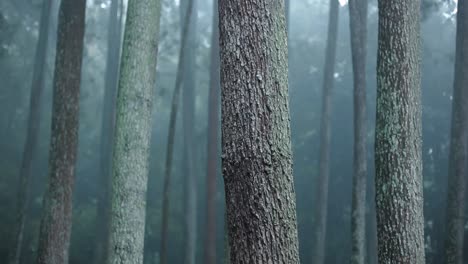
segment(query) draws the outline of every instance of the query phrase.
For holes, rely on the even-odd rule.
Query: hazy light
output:
[[[340,6],[342,6],[342,7],[348,4],[348,0],[339,0]]]

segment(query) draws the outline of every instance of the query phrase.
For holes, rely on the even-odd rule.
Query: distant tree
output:
[[[284,0],[258,0],[244,1],[220,0],[219,5],[222,102],[222,164],[225,187],[231,263],[299,263],[295,197],[292,169],[292,161],[288,96],[287,41]]]
[[[220,123],[219,119],[220,101],[220,88],[219,57],[219,31],[218,0],[213,0],[213,7],[212,34],[211,42],[210,83],[208,109],[208,133],[207,160],[206,197],[206,217],[205,252],[205,264],[216,264],[216,219],[217,213],[216,206],[217,180],[218,170],[220,166],[220,160],[218,152],[218,148],[220,143],[219,138],[219,131]]]
[[[465,216],[464,211],[465,207],[466,177],[467,170],[468,132],[468,30],[468,2],[461,0],[458,1],[457,22],[454,87],[453,94],[452,117],[451,139],[450,146],[448,189],[447,212],[446,253],[446,264],[461,264],[465,262],[463,261],[465,226]]]
[[[51,29],[50,21],[52,1],[50,0],[43,1],[40,21],[39,26],[39,37],[36,46],[32,81],[30,95],[29,111],[26,140],[24,145],[22,161],[20,170],[17,196],[16,218],[14,230],[14,235],[9,260],[9,264],[19,264],[20,262],[23,240],[27,209],[29,204],[30,194],[33,154],[36,148],[39,134],[41,102],[44,86],[44,81],[47,57],[48,42]],[[0,24],[3,24],[1,20]]]
[[[37,264],[60,264],[68,262],[68,256],[72,219],[72,196],[78,139],[79,111],[79,100],[84,31],[85,27],[85,18],[86,0],[64,0],[60,3],[55,67],[53,87],[52,127],[49,163],[50,169],[48,188],[44,196],[43,213],[40,230],[37,258]]]
[[[367,0],[349,0],[350,27],[353,69],[354,91],[354,157],[353,182],[351,222],[352,242],[352,252],[351,263],[356,264],[364,264],[366,255],[366,210],[367,164],[367,130],[366,119],[367,115],[366,98],[366,70],[367,10]]]
[[[421,58],[420,27],[420,0],[405,0],[395,1],[379,0],[379,9],[377,69],[377,105],[375,139],[376,193],[378,237],[378,254],[379,262],[384,263],[421,264],[425,263],[423,202],[421,136],[421,85],[420,62]]]
[[[314,219],[314,223],[315,233],[312,239],[313,246],[312,253],[312,263],[323,264],[325,260],[325,248],[326,240],[327,218],[329,178],[330,142],[331,131],[330,127],[331,109],[331,97],[334,84],[334,77],[338,28],[339,3],[338,0],[330,0],[327,44],[325,56],[325,63],[323,79],[322,104],[322,109],[320,131],[319,173],[316,188],[316,195]]]
[[[143,258],[145,223],[146,196],[149,167],[150,143],[152,123],[153,92],[156,79],[156,71],[160,13],[160,0],[129,0],[128,5],[121,61],[117,98],[115,132],[113,151],[111,206],[109,236],[108,257],[107,264],[143,264]]]
[[[169,126],[166,154],[165,170],[163,188],[163,202],[162,215],[161,238],[160,264],[167,264],[167,259],[168,231],[169,223],[169,210],[170,206],[169,202],[169,192],[171,180],[172,167],[175,133],[178,109],[185,67],[186,54],[186,47],[188,43],[188,39],[189,25],[193,11],[193,0],[189,0],[186,9],[185,18],[183,19],[184,23],[182,27],[181,43],[180,45],[179,56],[176,75],[175,85],[172,99]]]
[[[197,184],[194,166],[194,134],[195,112],[195,88],[196,84],[195,80],[196,66],[195,60],[196,58],[196,41],[197,15],[189,17],[189,26],[187,34],[186,54],[186,59],[183,65],[184,69],[183,81],[182,106],[183,149],[184,201],[184,243],[184,264],[195,264],[196,256],[197,204]],[[193,1],[191,13],[197,14],[197,0],[181,0],[181,18],[184,18],[184,12],[189,6],[188,2]]]
[[[108,244],[108,236],[110,200],[110,194],[109,192],[111,180],[112,156],[112,145],[114,137],[115,118],[118,77],[120,60],[122,25],[122,12],[119,17],[119,1],[120,3],[120,9],[124,9],[122,0],[111,0],[108,24],[107,51],[105,79],[105,89],[104,93],[100,145],[100,168],[98,198],[96,216],[96,245],[94,252],[93,260],[95,264],[106,263]]]

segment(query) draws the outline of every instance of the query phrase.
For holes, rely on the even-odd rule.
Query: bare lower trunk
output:
[[[178,63],[174,90],[171,107],[167,145],[165,168],[163,191],[163,204],[162,215],[161,238],[160,264],[168,264],[167,255],[168,236],[169,216],[169,192],[171,180],[172,165],[175,133],[177,116],[180,94],[184,73],[185,55],[187,42],[187,37],[189,29],[189,22],[190,22],[193,10],[193,0],[189,0],[184,19],[184,24],[182,27],[182,32]]]
[[[207,194],[206,201],[206,223],[205,246],[205,264],[216,264],[216,220],[217,212],[216,207],[217,179],[217,175],[220,164],[219,153],[218,155],[219,137],[219,128],[220,124],[219,120],[220,96],[219,54],[219,30],[218,7],[217,0],[214,0],[213,9],[212,35],[211,48],[210,83],[208,117],[208,131],[207,166],[206,190]]]
[[[350,20],[351,44],[352,51],[354,90],[354,156],[353,185],[351,221],[352,243],[352,249],[351,264],[364,264],[366,254],[366,207],[367,163],[367,131],[366,118],[367,114],[366,109],[366,56],[367,22],[367,0],[349,0]]]
[[[30,96],[29,114],[26,140],[23,151],[22,163],[20,170],[17,198],[16,217],[12,247],[10,251],[9,264],[19,264],[20,262],[26,216],[30,198],[31,170],[34,150],[36,149],[39,134],[41,102],[44,86],[44,80],[47,61],[47,52],[50,29],[50,23],[52,0],[44,0],[42,8],[40,22],[39,38],[36,47],[32,82]]]
[[[330,148],[330,137],[331,131],[330,127],[331,109],[331,97],[334,80],[334,71],[336,55],[336,51],[338,28],[338,22],[339,6],[337,0],[330,0],[329,22],[328,29],[328,35],[325,60],[324,76],[322,96],[322,114],[321,119],[320,142],[319,167],[319,172],[316,191],[315,211],[314,215],[315,233],[313,237],[312,262],[318,264],[323,264],[325,260],[325,251],[326,239],[327,219],[328,197]]]
[[[376,193],[379,261],[382,263],[421,264],[425,263],[423,201],[421,137],[422,131],[421,117],[420,38],[420,0],[405,0],[395,1],[379,0],[379,32],[377,70],[377,101],[375,141]]]
[[[219,0],[222,101],[222,163],[225,185],[231,264],[248,263],[299,263],[295,197],[292,170],[292,161],[288,96],[287,42],[284,0],[259,0],[243,1]]]
[[[50,159],[49,165],[50,169],[48,189],[44,195],[43,214],[41,222],[37,259],[37,264],[62,264],[68,262],[68,256],[72,219],[72,196],[78,139],[79,105],[80,83],[82,59],[86,0],[63,0],[60,4],[57,47],[53,88],[52,130],[51,134]]]
[[[115,108],[117,93],[117,88],[120,58],[121,35],[122,27],[122,17],[119,17],[119,2],[122,0],[112,0],[110,9],[108,26],[109,30],[107,49],[107,55],[104,98],[101,131],[100,168],[98,198],[98,202],[96,216],[96,230],[97,238],[94,256],[94,264],[106,263],[108,245],[109,225],[110,194],[109,191],[111,182],[112,154],[112,145],[114,137],[115,117]],[[124,8],[121,4],[120,8]]]
[[[466,177],[467,169],[468,133],[468,65],[468,4],[464,1],[458,1],[457,23],[457,27],[455,73],[452,114],[451,144],[449,162],[450,162],[449,171],[447,213],[446,264],[463,264],[463,249],[465,229],[465,216],[464,211],[465,207]]]
[[[113,161],[110,221],[108,255],[107,264],[143,264],[143,258],[145,227],[146,196],[149,167],[150,143],[151,142],[153,94],[156,77],[157,51],[159,30],[160,0],[129,0],[128,5],[119,78],[116,112],[115,136],[113,148]]]

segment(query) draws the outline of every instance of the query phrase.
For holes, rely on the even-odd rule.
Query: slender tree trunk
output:
[[[462,0],[458,1],[456,47],[454,89],[453,95],[452,118],[451,139],[449,175],[448,188],[447,213],[446,264],[463,264],[463,249],[465,229],[465,195],[467,166],[466,161],[468,157],[467,153],[468,149],[468,50],[468,2]]]
[[[103,102],[103,109],[101,129],[100,164],[100,171],[98,197],[98,202],[96,216],[96,230],[97,238],[94,256],[94,264],[106,263],[108,245],[107,245],[109,233],[108,229],[109,225],[110,195],[109,191],[111,182],[112,154],[112,145],[114,137],[115,117],[115,108],[117,93],[117,89],[120,57],[122,22],[119,16],[119,0],[112,0],[110,8],[108,28],[109,29],[107,47],[107,56],[105,82],[105,88]]]
[[[85,18],[86,0],[63,0],[60,5],[55,67],[53,86],[52,133],[51,133],[49,185],[44,197],[43,213],[40,230],[37,260],[37,264],[58,264],[67,263],[72,220],[72,196],[78,139],[79,111],[79,100],[84,31],[85,27]]]
[[[196,35],[196,24],[197,20],[196,16],[189,16],[189,26],[187,34],[186,59],[183,72],[183,92],[182,96],[183,104],[182,120],[183,134],[183,156],[184,186],[184,212],[184,232],[185,236],[184,243],[184,264],[195,264],[196,254],[196,239],[197,213],[196,209],[197,205],[197,184],[193,158],[194,156],[194,128],[195,110],[194,103],[195,75],[196,67],[195,63]],[[197,14],[197,0],[185,0],[181,2],[181,17],[184,18],[183,14],[188,7],[188,1],[193,1],[192,12]],[[180,24],[183,26],[183,22]]]
[[[218,0],[213,0],[213,17],[212,28],[210,78],[209,104],[208,111],[208,124],[207,171],[206,190],[207,194],[206,203],[206,223],[205,246],[205,264],[216,264],[216,220],[217,212],[216,207],[217,177],[218,169],[220,165],[220,161],[218,152],[219,140],[219,130],[220,124],[219,120],[220,102],[220,84],[219,61],[219,37]]]
[[[395,1],[379,0],[379,26],[377,64],[377,101],[375,143],[376,191],[378,242],[379,261],[382,263],[425,264],[422,169],[421,147],[422,143],[420,68],[420,0],[405,0]]]
[[[52,4],[51,0],[45,0],[42,7],[39,30],[39,38],[36,46],[34,67],[33,72],[33,77],[31,87],[28,123],[26,140],[23,151],[22,163],[20,169],[16,214],[16,220],[14,230],[14,234],[9,261],[10,264],[19,264],[20,262],[26,216],[30,197],[31,171],[34,152],[36,148],[39,135],[40,120],[41,100],[43,94],[45,73],[47,61],[47,52],[50,29],[50,21]]]
[[[189,29],[189,23],[191,20],[193,9],[193,0],[189,0],[185,15],[184,24],[182,27],[182,33],[176,77],[174,91],[172,100],[167,144],[166,157],[163,191],[163,202],[162,217],[161,238],[160,264],[168,264],[167,255],[168,236],[169,216],[169,191],[171,178],[174,143],[178,107],[180,99],[180,90],[181,90],[184,73],[185,55],[187,43],[187,37]]]
[[[327,218],[329,174],[330,146],[330,137],[331,131],[330,127],[331,109],[331,96],[334,83],[334,71],[335,67],[338,26],[339,5],[338,0],[330,0],[328,34],[325,58],[325,62],[322,101],[322,111],[320,137],[319,172],[316,193],[316,202],[314,218],[315,224],[315,233],[313,237],[312,263],[319,264],[323,264],[325,260],[325,250],[326,240]]]
[[[354,159],[353,182],[352,213],[351,223],[352,235],[352,251],[351,264],[364,264],[366,254],[366,220],[367,162],[367,131],[366,118],[367,114],[366,109],[366,51],[367,29],[367,0],[349,0],[350,23],[351,41],[354,81]]]
[[[143,259],[147,182],[148,178],[152,121],[152,112],[154,88],[156,76],[157,53],[159,30],[160,6],[160,0],[129,0],[122,52],[120,75],[117,97],[115,133],[113,155],[111,203],[108,255],[108,264],[143,264]]]
[[[222,99],[222,163],[225,186],[231,263],[299,263],[295,197],[292,169],[292,159],[290,135],[290,121],[288,95],[287,41],[284,0],[259,0],[243,1],[219,0]]]

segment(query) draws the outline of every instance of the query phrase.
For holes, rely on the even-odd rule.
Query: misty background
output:
[[[314,223],[313,212],[315,183],[318,172],[318,157],[323,69],[327,32],[329,0],[291,0],[289,31],[289,85],[295,184],[301,263],[310,263],[311,240]],[[425,0],[421,8],[423,13],[421,28],[423,42],[422,59],[424,195],[426,263],[442,263],[445,221],[451,107],[455,48],[455,29],[456,2],[431,0]],[[26,133],[32,73],[42,0],[12,1],[0,0],[0,259],[1,263],[6,262],[15,219],[15,210],[19,170]],[[94,249],[97,199],[100,192],[99,175],[102,106],[103,102],[110,1],[87,0],[86,29],[81,88],[79,145],[74,194],[72,236],[70,252],[70,263],[89,263]],[[326,263],[347,263],[351,254],[351,198],[353,155],[353,89],[348,9],[346,1],[342,0],[340,4],[338,43],[334,78],[335,86],[332,92],[331,154],[326,253]],[[153,120],[145,245],[145,263],[154,263],[160,248],[161,204],[166,144],[172,93],[174,85],[180,40],[180,14],[179,1],[163,0]],[[194,135],[195,165],[194,170],[197,180],[197,263],[203,263],[204,219],[208,107],[210,45],[212,26],[212,0],[198,0],[196,10],[196,32],[194,82],[195,92]],[[40,124],[40,140],[34,154],[31,201],[27,217],[22,262],[31,263],[35,260],[43,194],[47,183],[55,41],[56,34],[51,34],[47,58],[46,73]],[[368,252],[375,252],[375,235],[373,217],[373,150],[375,110],[377,31],[377,1],[370,0],[368,11],[367,79],[369,184],[368,189]],[[173,176],[170,192],[169,263],[182,263],[184,198],[182,156],[183,140],[182,121],[180,113],[177,124]],[[224,257],[224,193],[220,169],[217,194],[218,214],[217,235],[219,264]],[[53,18],[57,15],[58,5],[52,7]]]

